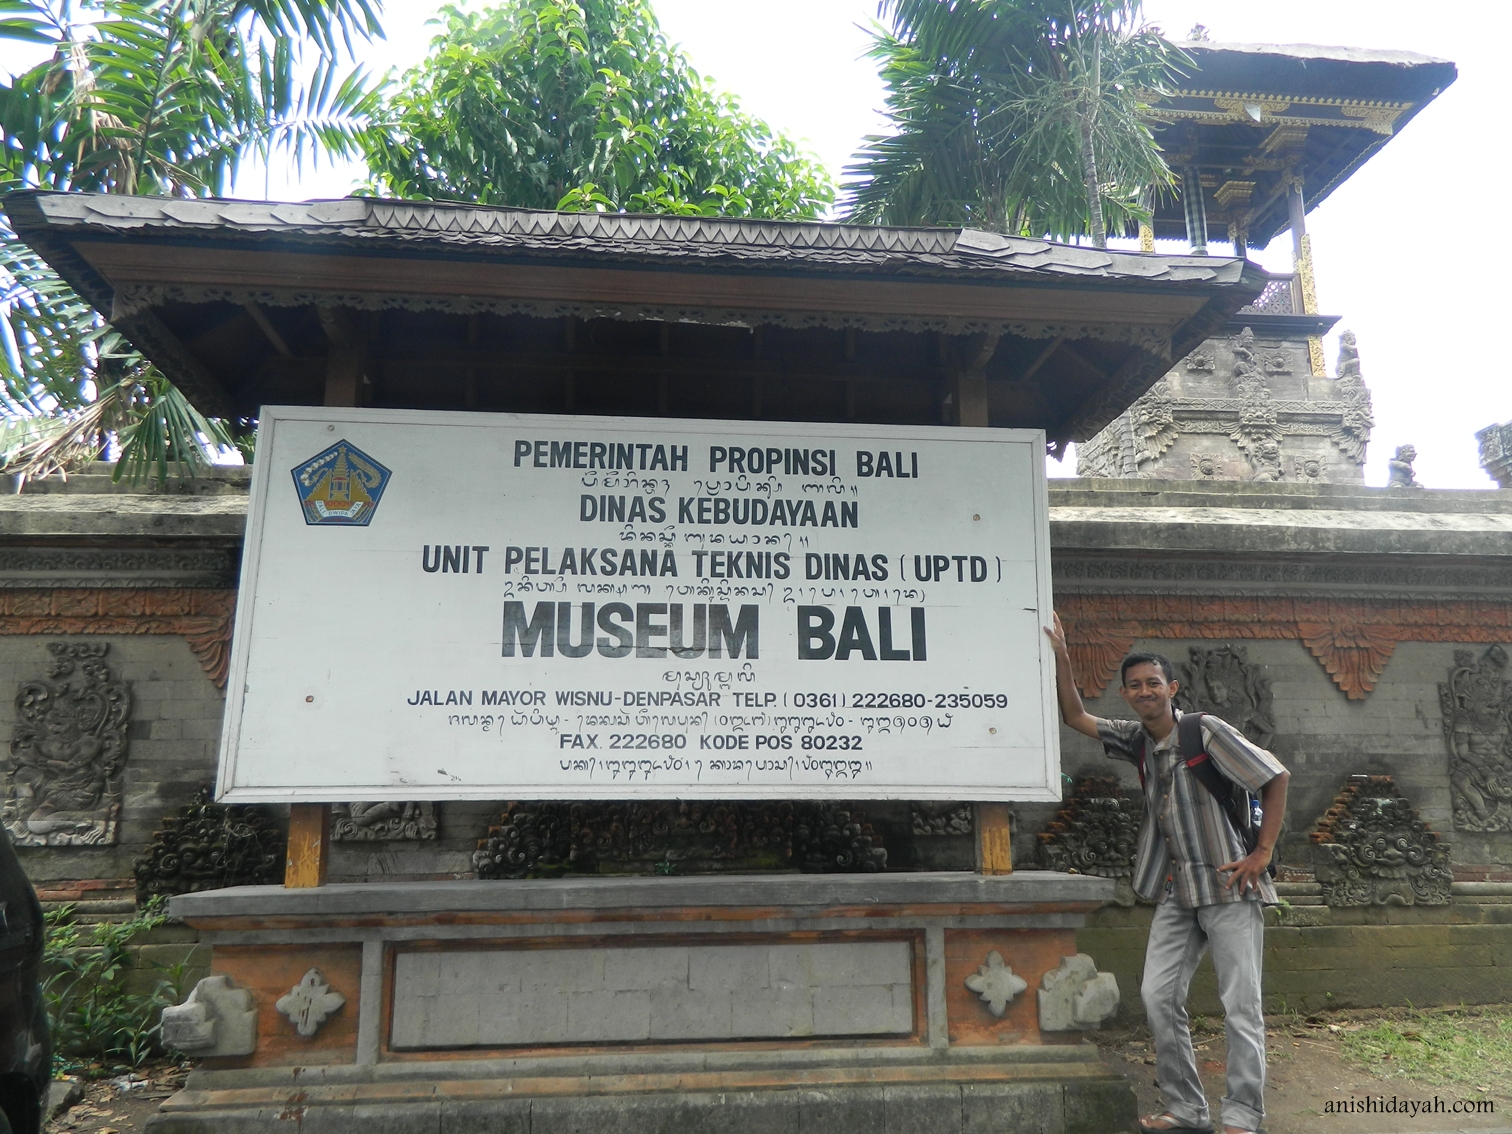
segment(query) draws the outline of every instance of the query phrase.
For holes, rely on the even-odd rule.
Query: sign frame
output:
[[[989,802],[1059,802],[1061,798],[1060,724],[1053,651],[1040,627],[1052,619],[1048,500],[1044,430],[804,422],[415,410],[304,406],[265,406],[260,417],[240,575],[217,776],[217,800],[228,804],[532,799],[889,800],[967,800]],[[815,783],[730,784],[604,783],[585,788],[420,783],[269,787],[237,783],[241,741],[259,580],[264,553],[263,535],[273,494],[288,489],[290,470],[273,456],[280,423],[328,424],[333,439],[340,438],[342,427],[366,424],[474,428],[515,424],[522,428],[603,429],[660,434],[763,433],[777,443],[783,439],[920,441],[1028,445],[1030,451],[1028,497],[1035,545],[1033,563],[1037,613],[1038,691],[1031,700],[1042,714],[1044,743],[1043,778],[1031,784],[868,785],[858,781]]]

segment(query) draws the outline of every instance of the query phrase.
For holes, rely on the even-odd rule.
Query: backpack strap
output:
[[[1248,817],[1240,813],[1241,804],[1232,784],[1217,768],[1209,755],[1205,752],[1201,726],[1205,713],[1186,713],[1178,722],[1178,754],[1196,779],[1216,800],[1246,849],[1252,849],[1251,840],[1254,834],[1247,821]],[[1243,796],[1247,807],[1248,794]]]

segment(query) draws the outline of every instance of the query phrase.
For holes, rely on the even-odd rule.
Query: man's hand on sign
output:
[[[1094,739],[1099,737],[1096,719],[1086,712],[1075,679],[1063,626],[1057,614],[1053,612],[1053,626],[1044,628],[1046,635],[1050,638],[1055,656],[1057,695],[1063,721],[1071,728]]]

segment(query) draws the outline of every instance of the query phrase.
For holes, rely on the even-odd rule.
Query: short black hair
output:
[[[1120,669],[1120,679],[1121,685],[1126,687],[1126,677],[1128,669],[1134,666],[1144,664],[1153,664],[1159,667],[1168,683],[1176,679],[1171,661],[1162,654],[1151,652],[1135,652],[1129,654],[1123,659]]]

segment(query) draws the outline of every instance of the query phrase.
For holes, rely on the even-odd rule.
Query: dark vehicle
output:
[[[51,1037],[39,979],[44,942],[44,928],[40,904],[7,835],[0,835],[0,1134],[39,1134],[51,1075]]]

